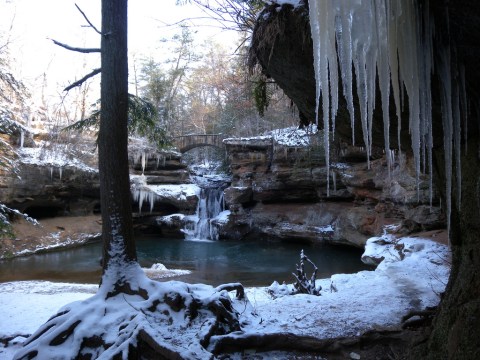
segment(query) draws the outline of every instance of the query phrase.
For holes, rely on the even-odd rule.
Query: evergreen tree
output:
[[[98,142],[102,221],[102,230],[104,247],[103,254],[104,282],[107,274],[113,276],[112,280],[120,292],[130,285],[125,280],[124,271],[127,264],[137,260],[133,232],[127,145],[128,145],[128,69],[127,46],[127,0],[102,0],[102,25],[101,56],[102,73],[101,84],[101,118]]]

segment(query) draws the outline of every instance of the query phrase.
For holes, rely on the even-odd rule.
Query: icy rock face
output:
[[[66,215],[84,215],[91,214],[100,197],[98,173],[89,169],[66,165],[62,167],[48,166],[41,164],[18,162],[16,174],[9,171],[0,171],[0,197],[4,203],[22,211],[33,206],[46,208],[50,207],[63,210],[69,209],[64,215],[60,211],[57,216]]]
[[[417,181],[422,171],[427,169],[432,179],[432,154],[433,140],[431,80],[434,66],[433,49],[434,26],[428,9],[421,9],[413,0],[356,0],[309,1],[309,15],[313,48],[316,85],[316,122],[322,121],[324,129],[330,129],[334,132],[339,100],[339,83],[343,85],[343,90],[352,122],[352,134],[354,130],[354,120],[352,86],[352,64],[355,70],[356,92],[359,100],[360,116],[363,139],[369,162],[372,146],[373,113],[375,108],[377,78],[381,99],[385,152],[390,151],[390,89],[392,88],[397,120],[401,119],[401,108],[408,104],[408,125]],[[457,66],[453,60],[448,44],[437,49],[436,64],[441,91],[445,159],[447,216],[448,227],[450,222],[453,163],[455,163],[456,176],[461,184],[460,144],[462,116],[467,110],[465,104],[461,107],[460,99],[465,98],[465,85],[463,81],[453,81],[453,77],[459,77]],[[329,132],[325,131],[324,136],[327,170],[329,159]],[[400,134],[401,128],[398,120],[398,146],[401,146]],[[461,198],[460,184],[457,188],[457,199]],[[318,119],[320,106],[322,110],[322,120]],[[391,157],[387,157],[389,167]],[[340,82],[338,68],[341,74]]]
[[[449,24],[456,29],[454,43],[445,38],[448,27],[438,26],[432,39],[433,20],[428,11],[444,6],[435,2],[420,2],[425,6],[420,10],[416,7],[419,2],[386,0],[376,1],[325,0],[309,2],[310,15],[305,14],[309,7],[293,9],[287,6],[266,7],[256,23],[250,52],[251,64],[259,64],[279,85],[297,106],[305,123],[318,121],[319,125],[335,130],[335,138],[352,139],[357,146],[365,146],[366,151],[374,151],[373,146],[383,146],[388,154],[392,148],[414,152],[415,176],[420,179],[422,173],[428,174],[431,183],[432,158],[431,153],[433,137],[436,145],[445,148],[446,198],[450,199],[451,188],[458,182],[452,181],[452,172],[459,180],[461,175],[460,144],[462,139],[466,139],[468,98],[466,94],[466,84],[475,87],[479,86],[465,78],[465,71],[456,62],[458,58],[445,44],[463,44],[454,51],[467,59],[466,66],[475,79],[477,57],[471,45],[478,43],[474,34],[465,35],[462,25],[466,12],[458,9],[478,6],[472,2],[458,6],[450,3],[449,8],[457,10],[455,23]],[[440,86],[439,96],[432,98],[430,94],[432,73]],[[444,118],[435,118],[435,127],[432,122],[431,109],[432,101]],[[439,17],[438,23],[446,24],[447,20]],[[449,210],[453,204],[448,200],[445,205]],[[264,35],[273,33],[279,35],[271,38]],[[477,23],[474,15],[469,21]],[[457,199],[461,193],[457,187]],[[443,139],[443,127],[446,135]]]
[[[183,212],[190,215],[197,207],[198,199],[200,188],[194,184],[175,184],[153,185],[148,183],[144,175],[136,176],[131,176],[131,191],[135,207],[139,215],[151,216],[154,215],[169,215],[175,212]]]
[[[183,211],[188,214],[194,212],[197,205],[197,198],[196,193],[198,189],[190,183],[189,175],[185,165],[181,163],[181,154],[174,151],[160,151],[146,147],[141,143],[134,143],[129,146],[130,175],[131,183],[131,190],[134,202],[133,206],[134,212],[136,212],[144,217],[163,215],[170,215],[176,212]]]
[[[330,181],[330,197],[326,193],[327,173],[322,151],[313,152],[308,146],[298,147],[281,146],[272,139],[269,145],[264,138],[225,141],[233,175],[231,186],[225,190],[225,201],[231,213],[229,221],[220,235],[225,238],[255,238],[259,236],[279,239],[321,241],[362,246],[369,237],[379,235],[383,225],[393,223],[401,225],[407,220],[416,226],[400,226],[401,231],[407,233],[412,229],[424,230],[445,227],[439,207],[429,207],[429,195],[428,176],[422,176],[420,204],[417,200],[417,185],[413,160],[404,156],[392,156],[392,167],[389,175],[386,157],[381,157],[371,161],[369,169],[365,160],[365,151],[360,148],[345,147],[337,157],[341,162],[331,164]],[[434,202],[439,204],[435,191]]]
[[[165,184],[181,184],[189,182],[189,175],[185,165],[181,161],[181,154],[174,151],[160,151],[143,147],[129,145],[129,154],[130,172],[134,175],[145,175],[147,183],[152,185]]]

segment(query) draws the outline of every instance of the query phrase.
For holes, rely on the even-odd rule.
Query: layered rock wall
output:
[[[438,203],[437,190],[433,189],[433,206],[430,206],[430,189],[427,175],[419,179],[417,193],[417,182],[411,160],[404,155],[397,157],[389,175],[385,157],[381,156],[371,161],[371,168],[367,168],[365,153],[361,158],[362,149],[345,146],[332,148],[337,161],[332,164],[330,174],[330,191],[327,197],[327,171],[319,134],[305,134],[301,130],[290,129],[291,132],[299,132],[310,140],[296,145],[284,144],[275,135],[246,139],[225,139],[233,176],[231,186],[225,190],[225,201],[231,213],[229,221],[222,231],[222,237],[241,239],[275,239],[279,240],[322,242],[363,246],[369,237],[380,234],[386,225],[394,225],[394,229],[402,234],[445,227],[443,215]]]

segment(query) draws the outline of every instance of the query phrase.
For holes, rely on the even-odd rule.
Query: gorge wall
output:
[[[389,231],[405,234],[422,231],[444,228],[445,224],[437,193],[434,188],[433,206],[430,206],[428,179],[425,175],[421,177],[418,191],[412,160],[404,154],[394,157],[393,168],[389,176],[385,155],[378,151],[368,170],[364,149],[338,143],[332,145],[335,160],[332,164],[330,178],[330,193],[327,197],[327,174],[320,134],[298,129],[290,128],[267,136],[245,139],[228,138],[224,141],[228,153],[232,174],[232,185],[225,190],[225,202],[231,213],[227,224],[222,230],[221,237],[241,239],[269,239],[294,241],[325,242],[362,247],[369,237],[381,234],[385,226],[391,225]]]
[[[420,0],[414,3],[435,20],[432,56],[435,61],[444,59],[445,54],[451,55],[446,65],[452,79],[453,88],[462,82],[459,72],[464,76],[465,95],[463,101],[470,104],[462,127],[453,131],[445,125],[445,109],[441,106],[442,91],[450,91],[449,86],[442,86],[443,79],[438,67],[432,73],[433,179],[444,200],[453,203],[450,219],[449,239],[452,251],[452,269],[447,288],[433,322],[430,336],[426,339],[416,339],[408,358],[417,359],[472,359],[480,357],[480,343],[477,335],[480,331],[480,323],[476,320],[480,311],[479,291],[480,285],[480,239],[478,235],[480,224],[479,180],[480,108],[477,103],[480,90],[480,73],[477,68],[480,54],[480,2],[471,0],[449,1],[445,0],[433,1]],[[298,2],[274,1],[258,16],[253,35],[251,51],[251,65],[259,64],[263,73],[273,78],[297,106],[306,124],[312,121],[316,103],[315,86],[313,71],[313,55],[308,13],[308,0]],[[457,175],[453,177],[445,159],[449,157],[445,139],[454,133],[457,137],[457,146],[461,144],[460,165],[456,165]],[[345,139],[353,137],[345,100],[340,99],[335,134]],[[404,149],[410,149],[408,114],[403,113],[399,121],[402,125],[401,144]],[[375,121],[372,131],[372,143],[377,146],[384,146],[382,121]],[[393,122],[390,127],[390,146],[394,148],[399,146],[392,131],[397,126]],[[450,181],[462,191],[457,193],[446,190]],[[358,141],[359,129],[355,125],[355,135]],[[395,122],[396,118],[392,113],[390,117]],[[373,118],[380,117],[378,111]]]

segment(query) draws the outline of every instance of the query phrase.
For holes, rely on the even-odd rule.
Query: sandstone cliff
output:
[[[232,173],[232,184],[225,191],[225,201],[231,213],[228,224],[222,229],[222,236],[226,238],[249,239],[267,238],[280,240],[323,242],[363,246],[368,238],[382,232],[385,225],[392,225],[391,229],[402,234],[445,227],[444,220],[435,188],[433,190],[433,206],[430,208],[428,178],[421,176],[418,193],[416,178],[411,159],[397,153],[390,176],[385,157],[380,154],[371,161],[371,168],[367,169],[366,156],[361,149],[338,144],[331,144],[336,162],[332,164],[330,176],[330,193],[327,197],[327,172],[320,135],[314,131],[289,128],[265,136],[245,139],[234,138],[225,140]]]

